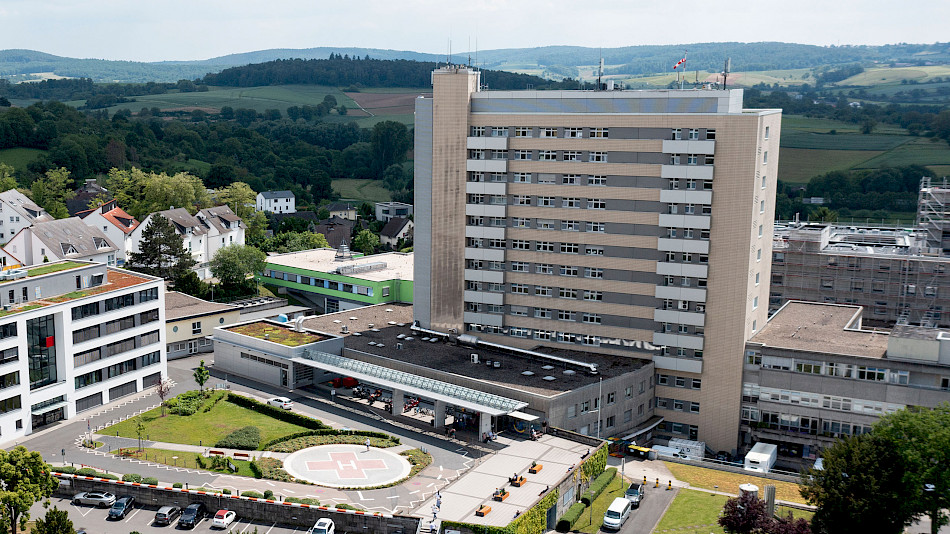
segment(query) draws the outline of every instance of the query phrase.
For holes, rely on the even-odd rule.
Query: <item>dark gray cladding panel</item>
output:
[[[641,113],[662,114],[715,113],[719,111],[719,98],[588,98],[582,95],[573,96],[563,98],[547,97],[527,98],[523,96],[519,98],[472,98],[471,109],[473,113],[540,114],[562,114],[566,113],[593,114]]]

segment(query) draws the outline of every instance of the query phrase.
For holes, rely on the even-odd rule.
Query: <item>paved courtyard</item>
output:
[[[398,454],[399,450],[410,448],[405,446],[392,449],[383,449],[358,445],[336,444],[311,447],[297,451],[289,455],[284,461],[284,469],[294,477],[320,485],[332,487],[361,488],[380,486],[393,483],[408,476],[412,466],[406,458]]]
[[[450,485],[441,490],[441,496],[432,496],[414,511],[414,515],[432,517],[433,508],[441,497],[441,506],[436,519],[495,526],[505,526],[514,518],[516,512],[524,512],[538,501],[549,488],[556,485],[572,467],[579,463],[591,447],[546,434],[537,441],[524,441],[498,438],[506,447],[471,469]],[[502,502],[492,501],[492,494],[501,487],[510,492],[510,496]],[[520,487],[513,487],[508,480],[516,474],[524,477],[528,481]],[[484,517],[475,516],[475,511],[483,504],[490,506],[492,510]],[[544,466],[537,474],[528,473],[533,461]]]

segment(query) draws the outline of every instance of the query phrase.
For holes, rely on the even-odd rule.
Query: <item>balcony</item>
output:
[[[653,344],[659,346],[679,347],[698,350],[702,350],[704,340],[702,337],[682,334],[655,332],[653,335]]]
[[[712,201],[712,191],[703,190],[679,189],[675,190],[665,189],[660,191],[660,202],[674,204],[687,204],[710,205]]]
[[[715,140],[664,140],[662,146],[663,153],[670,154],[690,154],[713,155],[715,151]]]
[[[667,178],[709,180],[713,180],[713,172],[714,166],[710,165],[661,165],[661,178]]]
[[[654,310],[654,320],[658,322],[665,323],[685,324],[695,326],[703,327],[705,320],[705,314],[696,312],[682,311],[674,309],[666,310],[659,310]]]
[[[662,238],[658,238],[657,247],[659,251],[680,252],[696,253],[703,254],[708,254],[709,250],[709,240]]]
[[[466,182],[466,194],[473,194],[498,195],[506,195],[507,184],[503,182]]]
[[[684,300],[700,302],[705,302],[706,298],[706,290],[692,287],[672,286],[655,286],[655,297],[662,299]]]
[[[654,356],[653,361],[656,369],[661,369],[699,374],[702,373],[703,361],[700,359],[695,359],[666,356]]]
[[[479,136],[481,137],[467,137],[467,149],[496,150],[508,150],[508,137]]]
[[[507,172],[507,160],[502,160],[484,159],[480,160],[476,159],[467,159],[467,172],[491,172],[502,173]]]
[[[683,276],[695,278],[708,278],[708,264],[678,263],[658,262],[657,265],[656,273],[661,275],[678,276]]]
[[[670,214],[659,214],[659,218],[658,225],[665,228],[679,228],[702,229],[710,229],[710,216],[704,215]]]
[[[486,304],[503,305],[504,293],[497,293],[481,291],[472,291],[466,290],[464,293],[464,302],[472,302]]]

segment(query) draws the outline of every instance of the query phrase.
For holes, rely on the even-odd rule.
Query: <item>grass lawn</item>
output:
[[[27,275],[31,277],[43,275],[88,265],[83,263],[67,261],[65,262],[42,266],[29,269]]]
[[[40,156],[48,152],[44,150],[29,148],[9,148],[0,150],[0,163],[4,163],[15,168],[18,174],[27,170],[27,165],[32,162]]]
[[[287,423],[236,405],[227,401],[220,401],[208,412],[197,412],[189,417],[169,414],[162,418],[160,407],[146,412],[140,416],[145,422],[148,440],[156,441],[213,447],[216,442],[237,429],[247,426],[257,426],[261,431],[261,443],[290,434],[309,430],[296,424]],[[136,438],[135,426],[137,418],[132,418],[102,430],[102,434],[109,435]]]
[[[287,328],[274,325],[261,321],[253,323],[231,327],[227,330],[262,340],[266,340],[287,346],[294,347],[322,341],[329,338],[326,336],[320,335],[309,332],[297,332]]]
[[[780,154],[778,178],[786,183],[806,184],[812,177],[836,170],[847,170],[861,165],[865,162],[883,153],[882,151],[857,150],[825,150],[782,148]]]
[[[359,201],[374,202],[385,202],[391,200],[391,194],[382,184],[381,180],[357,179],[337,179],[332,181],[332,188],[336,192],[344,199],[350,199]]]
[[[230,459],[231,463],[239,469],[236,473],[227,469],[223,470],[215,470],[210,468],[211,458],[203,458],[206,467],[201,467],[196,461],[197,453],[155,448],[143,448],[141,453],[134,448],[124,450],[129,452],[122,455],[123,457],[134,458],[165,465],[207,470],[208,471],[232,474],[254,478],[254,474],[250,467],[250,461]]]
[[[719,514],[728,498],[721,495],[686,489],[681,489],[660,521],[655,532],[662,532],[675,529],[676,534],[705,534],[712,533],[721,534],[725,532],[717,523]]]
[[[623,497],[626,486],[623,479],[618,473],[604,491],[581,516],[581,517],[573,527],[581,532],[591,534],[598,533],[603,522],[604,513],[616,497]]]
[[[749,475],[669,462],[664,462],[675,478],[698,488],[721,491],[736,495],[739,495],[739,485],[745,483],[752,483],[759,487],[761,493],[766,485],[771,484],[776,487],[776,499],[786,501],[805,504],[804,498],[800,495],[798,484],[773,480]]]

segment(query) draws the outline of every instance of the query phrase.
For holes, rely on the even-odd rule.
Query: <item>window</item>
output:
[[[511,293],[516,294],[529,294],[529,286],[525,284],[511,284],[510,289]]]
[[[581,200],[575,197],[566,197],[562,199],[562,207],[567,208],[579,208]]]
[[[592,151],[589,155],[589,162],[607,162],[608,159],[607,152],[597,151]]]
[[[695,205],[691,204],[686,204],[684,207],[684,213],[690,215],[695,214]]]
[[[549,264],[544,264],[538,263],[540,264],[536,264],[536,272],[539,274],[553,274],[553,265]]]
[[[768,151],[764,151],[763,154],[763,165],[766,165],[768,162]]]
[[[537,241],[537,250],[543,252],[555,252],[555,245],[553,242],[541,241]]]
[[[553,297],[553,288],[549,286],[535,286],[535,295],[539,296],[548,297]]]
[[[580,221],[566,220],[561,222],[561,231],[580,231]]]
[[[589,176],[588,181],[588,185],[595,186],[606,186],[606,176],[595,175],[593,176]]]
[[[765,201],[763,200],[761,200],[759,210],[760,208],[760,214],[765,212]]]
[[[604,270],[601,268],[597,268],[585,267],[584,272],[585,272],[584,276],[587,278],[596,278],[600,279],[603,278]]]
[[[592,128],[590,131],[590,138],[609,138],[609,132],[608,128]]]
[[[582,319],[584,323],[593,324],[601,324],[602,320],[600,315],[588,313],[583,313]]]
[[[532,137],[532,128],[528,127],[515,127],[515,137]]]
[[[530,196],[526,195],[517,195],[513,197],[512,205],[530,206],[531,204]]]
[[[681,155],[679,154],[671,154],[670,157],[670,165],[679,165],[681,160]]]
[[[715,140],[716,136],[716,130],[714,129],[707,129],[706,132],[706,139],[709,140]]]
[[[531,183],[531,173],[514,173],[513,178],[513,183]]]
[[[602,199],[588,199],[587,206],[588,209],[595,209],[602,210],[606,209],[606,201]]]
[[[603,256],[605,251],[604,247],[600,246],[585,246],[585,254],[590,255]]]
[[[562,243],[560,246],[560,252],[568,254],[579,254],[579,245],[574,243]]]
[[[524,240],[511,240],[511,249],[516,250],[530,250],[530,241]]]
[[[586,225],[586,231],[588,232],[601,233],[605,233],[606,229],[605,223],[595,222],[587,222]]]
[[[559,288],[559,298],[573,299],[577,299],[578,290],[569,288]]]
[[[571,311],[563,310],[558,310],[558,320],[567,321],[575,321],[575,312]]]
[[[502,127],[491,127],[491,137],[508,137],[508,128]]]
[[[530,150],[515,150],[513,156],[513,160],[532,160],[532,154]]]
[[[579,175],[575,174],[565,174],[562,178],[562,185],[578,185],[579,181]],[[565,159],[567,154],[565,153]]]
[[[539,184],[555,184],[555,175],[546,173],[540,173],[537,180]]]
[[[535,308],[534,316],[535,318],[550,319],[552,318],[552,310],[547,308]]]
[[[562,276],[577,277],[579,270],[577,266],[573,266],[561,265],[558,273]]]
[[[557,138],[557,128],[544,127],[539,129],[539,137],[546,138]]]
[[[539,196],[538,199],[537,205],[543,207],[555,207],[555,198],[548,196]]]
[[[530,219],[521,217],[512,217],[512,228],[530,228]]]
[[[474,137],[481,137],[485,136],[486,130],[486,128],[482,126],[473,126],[472,129],[471,136]]]
[[[516,272],[529,272],[529,263],[524,262],[513,261],[511,264],[511,271]]]
[[[698,156],[694,154],[690,154],[688,155],[687,156],[687,165],[697,165],[698,161]]]
[[[538,154],[538,160],[543,161],[556,161],[556,151],[548,150],[540,150]]]
[[[583,128],[569,127],[564,129],[564,138],[583,138]]]
[[[764,139],[769,139],[770,130],[770,126],[766,126],[764,132]]]
[[[691,140],[698,140],[699,138],[699,131],[700,130],[692,128],[688,130],[688,139]]]
[[[583,299],[587,301],[603,301],[603,292],[601,291],[584,290],[583,295]]]

